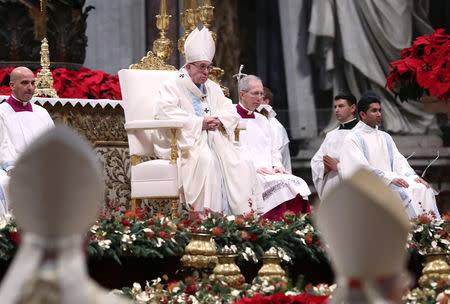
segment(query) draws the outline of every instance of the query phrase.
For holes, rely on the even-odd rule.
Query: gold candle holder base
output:
[[[53,77],[51,72],[49,68],[50,67],[49,50],[48,42],[46,38],[47,37],[43,37],[41,45],[41,71],[37,74],[36,81],[36,88],[33,96],[39,97],[43,97],[58,98],[57,93],[53,86]]]
[[[211,234],[207,232],[205,228],[201,227],[196,232],[192,233],[192,238],[191,242],[187,245],[185,249],[185,253],[181,259],[181,263],[182,263],[184,267],[192,267],[198,269],[213,268],[217,263],[216,248],[211,238]]]
[[[287,282],[287,278],[285,276],[285,271],[281,268],[280,263],[281,259],[277,256],[277,249],[272,248],[266,252],[263,257],[263,265],[259,271],[257,277],[253,281],[254,285],[258,277],[262,281],[266,281],[273,282],[280,281]]]
[[[226,247],[221,250],[221,252],[217,257],[219,262],[213,270],[213,274],[209,277],[211,281],[221,281],[241,288],[245,288],[245,279],[241,273],[240,269],[235,263],[235,259],[237,255],[230,248]]]

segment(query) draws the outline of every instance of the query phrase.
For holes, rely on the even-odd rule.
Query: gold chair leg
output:
[[[132,199],[131,202],[131,210],[135,212],[136,211],[136,207],[141,204],[141,199]]]
[[[173,221],[174,220],[178,218],[178,199],[173,199],[172,201],[171,199],[172,205],[172,213],[171,217]]]

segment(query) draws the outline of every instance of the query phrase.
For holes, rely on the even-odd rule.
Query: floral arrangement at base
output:
[[[437,249],[444,253],[450,254],[450,215],[444,215],[439,219],[431,218],[433,217],[423,214],[413,221],[413,228],[408,237],[408,247],[411,254],[418,254],[423,256],[436,250]]]
[[[159,278],[146,283],[144,291],[139,283],[134,283],[132,288],[123,288],[121,292],[117,290],[112,293],[127,296],[139,304],[162,303],[240,303],[283,303],[316,304],[326,303],[335,286],[329,286],[326,284],[320,284],[316,286],[309,285],[304,288],[299,286],[293,287],[288,287],[285,282],[261,282],[259,281],[253,284],[244,284],[241,286],[232,286],[222,282],[204,282],[195,278],[186,279],[186,282],[167,282],[167,277]]]
[[[238,253],[237,264],[257,263],[262,259],[264,252],[273,247],[280,249],[278,253],[281,259],[286,263],[305,261],[320,263],[329,263],[318,234],[314,227],[309,216],[298,217],[288,212],[282,221],[272,222],[264,219],[253,213],[237,216],[225,216],[213,215],[203,220],[197,215],[192,219],[178,219],[173,221],[169,218],[159,214],[145,220],[145,210],[138,209],[136,213],[129,211],[114,216],[110,216],[114,209],[118,210],[119,206],[111,203],[107,210],[103,211],[95,225],[90,229],[90,239],[89,252],[91,256],[102,257],[111,257],[119,261],[121,256],[134,256],[144,258],[163,258],[167,256],[181,256],[186,246],[191,240],[191,235],[198,227],[202,226],[212,233],[217,250],[227,246]]]
[[[82,68],[78,70],[68,70],[64,68],[58,68],[51,71],[54,79],[54,87],[57,93],[60,98],[98,99],[105,99],[122,100],[118,76],[114,76],[106,73],[101,70],[95,71],[86,68]],[[5,68],[0,68],[0,95],[11,95],[11,90],[9,86],[10,75],[14,67],[7,67]],[[39,70],[33,71],[36,76],[40,69]]]
[[[444,29],[438,29],[430,35],[425,35],[417,38],[411,47],[402,50],[400,60],[391,63],[391,69],[388,74],[385,89],[388,88],[402,101],[413,100],[417,100],[425,94],[432,95],[439,99],[447,102],[450,98],[450,35],[446,34]]]
[[[447,281],[448,282],[432,282],[427,286],[423,288],[416,288],[408,292],[402,299],[402,304],[448,304],[450,295],[450,274]]]
[[[88,250],[90,257],[95,259],[112,258],[120,263],[120,257],[134,256],[138,258],[157,259],[173,256],[181,257],[187,244],[191,241],[191,233],[196,230],[199,226],[203,226],[212,233],[217,250],[227,246],[234,250],[238,255],[236,262],[238,266],[247,263],[257,263],[262,259],[264,252],[272,247],[279,248],[278,253],[284,264],[292,264],[304,262],[328,263],[325,247],[319,240],[319,233],[315,228],[310,216],[305,215],[298,217],[290,213],[286,213],[282,221],[274,222],[263,219],[256,214],[251,213],[244,215],[222,217],[215,215],[203,220],[198,217],[193,219],[178,219],[173,221],[169,218],[159,214],[148,218],[146,211],[138,208],[136,212],[129,211],[121,212],[119,204],[111,202],[104,210],[100,212],[96,223],[92,226],[88,235],[90,240]],[[416,258],[425,255],[428,249],[438,247],[448,250],[450,246],[450,215],[443,215],[441,219],[434,219],[430,216],[422,215],[416,220],[412,221],[413,227],[409,236],[408,248],[412,256]],[[20,231],[14,221],[0,220],[0,261],[9,261],[13,256],[20,240]]]

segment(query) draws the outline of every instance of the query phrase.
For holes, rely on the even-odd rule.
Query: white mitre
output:
[[[350,281],[359,283],[364,294],[374,303],[385,303],[374,287],[379,281],[401,273],[405,269],[406,259],[406,245],[410,224],[408,216],[398,195],[385,185],[381,179],[365,169],[360,169],[349,179],[344,181],[328,193],[323,199],[316,213],[316,221],[324,241],[329,247],[328,251],[337,279],[338,288],[335,292],[331,303],[342,303],[346,299]]]
[[[200,31],[196,28],[189,34],[185,42],[184,46],[186,61],[186,63],[191,63],[199,61],[205,61],[212,62],[215,52],[215,45],[214,41],[210,32],[207,28],[203,27]]]
[[[101,168],[95,154],[90,147],[78,134],[66,127],[60,126],[51,129],[35,140],[21,156],[17,162],[10,181],[10,198],[16,220],[23,232],[21,244],[0,287],[1,304],[26,303],[41,303],[39,299],[46,299],[45,303],[62,303],[66,304],[85,303],[105,303],[99,300],[99,288],[94,285],[88,277],[83,245],[84,235],[96,218],[99,205],[103,200],[104,186]],[[48,295],[40,288],[29,283],[36,282],[36,277],[38,282],[53,282],[57,290],[50,300]],[[52,259],[45,257],[50,251],[56,256]],[[52,280],[49,280],[48,272],[52,274]],[[108,303],[116,303],[110,299]]]

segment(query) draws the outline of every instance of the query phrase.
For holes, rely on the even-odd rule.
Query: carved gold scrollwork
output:
[[[155,56],[153,52],[149,51],[146,56],[141,59],[140,63],[136,64],[129,65],[129,69],[134,69],[153,70],[177,70],[174,66],[167,64],[162,59]]]
[[[44,106],[49,112],[52,118],[56,122],[61,122],[77,130],[95,146],[105,146],[109,145],[120,146],[128,146],[127,141],[127,135],[124,126],[124,116],[122,107],[113,108],[109,106],[102,108],[98,105],[94,108],[89,105],[83,106],[79,104],[73,106],[69,104],[61,105],[56,103],[53,107],[50,103],[45,103]]]

